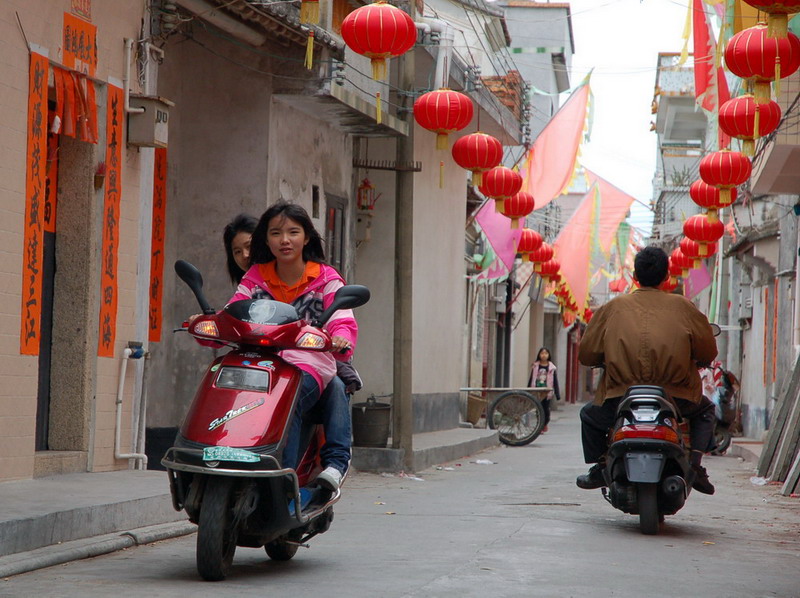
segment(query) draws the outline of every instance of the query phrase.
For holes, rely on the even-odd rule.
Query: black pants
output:
[[[616,411],[622,397],[609,398],[601,405],[590,403],[584,405],[580,412],[583,450],[586,463],[597,463],[607,450],[607,436],[610,429],[615,424]],[[709,452],[713,447],[714,425],[715,416],[714,412],[715,406],[705,395],[700,403],[693,403],[687,400],[677,398],[673,398],[680,413],[683,417],[689,420],[690,440],[693,451]]]
[[[539,402],[541,402],[544,412],[545,417],[544,420],[544,424],[546,427],[549,423],[551,418],[551,414],[550,403],[551,399],[543,399]]]

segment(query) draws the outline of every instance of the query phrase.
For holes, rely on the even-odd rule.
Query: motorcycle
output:
[[[176,274],[191,288],[204,314],[182,327],[198,340],[232,347],[231,351],[215,359],[205,373],[173,447],[166,452],[161,462],[167,470],[174,509],[186,511],[190,521],[198,525],[196,559],[198,572],[206,581],[224,580],[230,571],[236,546],[263,548],[272,560],[289,561],[310,538],[329,529],[333,518],[333,504],[340,499],[341,489],[332,492],[312,482],[322,469],[319,452],[325,440],[322,426],[312,413],[304,417],[299,452],[302,456],[296,469],[284,467],[281,460],[301,382],[301,370],[280,358],[279,351],[288,348],[330,352],[333,344],[323,326],[337,310],[355,308],[369,301],[369,289],[356,284],[340,288],[331,304],[314,323],[304,322],[291,305],[261,298],[232,302],[218,313],[210,307],[202,291],[203,281],[199,270],[181,259],[175,265]]]
[[[689,451],[684,441],[684,435],[677,410],[661,386],[637,385],[628,388],[617,409],[616,422],[609,434],[609,444],[603,474],[607,487],[602,488],[603,497],[614,507],[626,513],[639,515],[640,531],[646,535],[658,534],[659,525],[666,515],[672,515],[682,508],[691,490],[695,474],[689,462]]]
[[[714,447],[711,452],[715,455],[724,455],[732,443],[733,433],[739,431],[739,418],[738,393],[740,386],[739,382],[732,372],[718,366],[719,376],[716,392],[710,397],[715,406],[715,420]]]

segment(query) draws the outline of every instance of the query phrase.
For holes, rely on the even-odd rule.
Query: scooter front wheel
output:
[[[236,532],[232,527],[233,519],[233,479],[220,476],[210,476],[206,481],[199,517],[196,556],[198,573],[207,581],[220,581],[225,579],[230,571],[236,547]]]
[[[502,443],[512,446],[521,446],[529,444],[539,435],[544,427],[545,414],[544,409],[540,402],[530,394],[518,391],[510,391],[500,395],[490,403],[487,414],[487,421],[489,428],[497,430]]]
[[[654,535],[658,533],[660,518],[657,501],[657,484],[653,483],[641,483],[637,485],[637,498],[640,522],[640,529],[643,534],[650,535]]]

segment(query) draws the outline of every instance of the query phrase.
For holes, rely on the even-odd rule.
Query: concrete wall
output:
[[[391,171],[358,169],[356,179],[368,178],[375,186],[380,196],[372,211],[360,214],[363,223],[358,227],[360,234],[357,241],[355,278],[353,282],[366,285],[371,290],[371,299],[366,305],[358,309],[359,340],[354,362],[364,382],[364,387],[354,400],[361,401],[372,395],[383,397],[380,401],[389,402],[393,387],[394,292],[395,212],[395,173]],[[361,139],[357,155],[374,160],[394,160],[396,155],[395,140],[388,138],[378,139]],[[365,239],[368,230],[369,239]]]

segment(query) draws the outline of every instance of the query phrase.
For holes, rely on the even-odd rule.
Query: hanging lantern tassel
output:
[[[767,20],[768,24],[768,38],[784,39],[787,37],[788,29],[788,13],[770,13]]]
[[[504,199],[502,198],[496,198],[495,201],[495,211],[499,213],[503,213],[504,211]]]
[[[477,171],[473,171],[472,178],[472,185],[476,187],[479,187],[482,183],[482,171],[476,170]]]
[[[732,201],[731,191],[730,188],[724,187],[719,187],[719,203],[724,206],[730,205]]]
[[[714,223],[718,221],[719,221],[718,212],[719,211],[715,208],[708,208],[706,212],[709,223]]]
[[[381,95],[380,92],[376,92],[376,123],[381,125],[382,119]]]
[[[372,76],[374,80],[379,81],[383,81],[386,76],[386,61],[384,57],[372,57],[371,60],[372,72]]]
[[[311,70],[313,62],[314,42],[315,35],[313,31],[310,31],[308,35],[307,42],[306,52],[304,66],[309,70]]]
[[[511,221],[511,229],[518,229],[519,227],[519,219],[517,218],[512,218]]]
[[[439,166],[439,187],[440,189],[444,187],[444,161],[440,161]]]
[[[319,0],[302,0],[300,11],[300,22],[303,24],[318,24],[320,19],[320,11]]]
[[[780,87],[781,71],[780,56],[778,55],[775,59],[775,94],[776,100],[780,95]]]
[[[746,139],[743,144],[743,153],[747,156],[751,157],[755,155],[755,147],[757,139],[760,137],[760,113],[761,111],[760,104],[754,103],[755,110],[754,119],[754,124],[752,138],[750,139]]]

